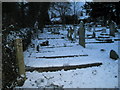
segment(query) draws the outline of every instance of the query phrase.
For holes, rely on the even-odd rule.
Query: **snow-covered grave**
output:
[[[86,44],[86,48],[83,48],[83,47],[79,45],[79,40],[77,39],[73,41],[68,40],[67,35],[67,25],[66,30],[59,28],[60,30],[59,29],[60,34],[53,34],[50,32],[48,32],[48,28],[44,28],[44,33],[39,33],[37,38],[34,39],[36,40],[32,40],[32,42],[28,49],[24,52],[24,59],[26,67],[38,68],[55,67],[81,65],[95,63],[102,63],[102,65],[94,67],[82,68],[80,69],[78,68],[65,71],[64,69],[59,71],[50,72],[50,71],[46,72],[32,71],[34,72],[27,71],[26,74],[27,79],[22,87],[18,87],[21,88],[41,88],[50,87],[69,88],[117,88],[118,86],[118,60],[114,60],[110,58],[109,54],[110,50],[115,50],[118,54],[118,42],[120,42],[120,41],[115,41],[112,43],[92,43],[93,42],[98,42],[95,38],[89,39],[85,39]],[[103,28],[105,27],[95,27],[96,38],[97,37],[101,34]],[[120,36],[120,33],[116,33],[115,37],[111,37],[113,41],[115,39],[120,39],[119,34]],[[40,46],[41,43],[47,41],[45,40],[49,41],[49,45],[47,46]],[[39,52],[38,50],[37,52],[35,47],[31,47],[33,43],[35,46],[39,45]],[[90,31],[88,31],[90,30],[86,31],[86,34],[92,33],[91,29]],[[109,32],[109,29],[107,29],[106,32]],[[88,42],[92,42],[90,43],[86,43]]]

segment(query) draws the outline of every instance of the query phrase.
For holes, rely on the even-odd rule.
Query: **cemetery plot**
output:
[[[45,57],[47,56],[39,57],[35,57],[38,58],[44,58],[48,59],[59,58],[63,58],[72,57],[76,57],[85,56],[89,56],[87,55],[70,55],[66,56],[57,56]]]
[[[66,74],[69,73],[70,79],[67,81],[74,82],[73,80],[74,80],[79,83],[82,87],[86,87],[81,83],[85,83],[89,82],[90,83],[86,85],[91,85],[93,88],[96,82],[97,83],[98,82],[94,80],[101,80],[101,83],[102,87],[108,87],[103,84],[103,82],[108,81],[107,84],[111,85],[111,87],[115,87],[117,83],[117,66],[118,60],[114,61],[109,55],[110,54],[110,50],[114,50],[117,51],[118,49],[118,41],[114,41],[120,39],[116,36],[119,36],[119,34],[115,34],[115,37],[109,35],[109,28],[108,30],[107,28],[105,33],[104,27],[92,27],[90,28],[92,29],[87,31],[87,28],[82,32],[81,31],[80,25],[77,25],[75,30],[72,25],[67,25],[64,29],[60,29],[60,26],[59,29],[60,34],[56,34],[52,33],[46,29],[45,28],[43,33],[39,33],[35,40],[32,40],[32,44],[36,45],[34,46],[39,46],[39,50],[37,52],[37,48],[29,46],[28,51],[27,49],[24,53],[25,56],[24,56],[27,74],[29,75],[31,74],[34,79],[37,73],[39,73],[41,77],[44,77],[41,79],[45,79],[44,74],[45,73],[47,74],[46,78],[50,78],[48,76],[50,75],[54,78],[52,79],[46,81],[52,84],[55,78],[55,81],[53,85],[63,86],[64,87],[69,87],[74,84],[68,85],[62,83],[65,79],[65,78],[61,76],[66,73]],[[41,43],[45,42],[48,41],[48,45],[46,46],[41,46]],[[29,80],[28,78],[23,86],[24,87],[26,87],[26,83],[29,82],[30,76],[28,76]],[[112,42],[108,42],[104,39],[112,39]],[[83,80],[77,81],[79,77],[83,78]],[[76,75],[78,75],[77,79],[73,78],[75,74]],[[70,27],[75,31],[70,32]],[[80,42],[82,38],[83,39],[84,43]],[[36,82],[38,82],[39,78],[36,78]],[[60,82],[56,79],[61,78]],[[37,83],[37,85],[41,86],[42,85]],[[85,78],[89,79],[90,80],[85,80]],[[61,85],[58,84],[57,82],[61,83]],[[93,34],[93,30],[95,34],[94,36]],[[81,33],[82,33],[82,37],[80,37]],[[106,79],[106,77],[111,79]],[[49,84],[45,84],[43,85],[47,85]],[[73,85],[76,87],[78,86]],[[55,75],[52,74],[55,73]],[[82,72],[83,74],[80,73]],[[31,84],[30,85],[32,88]]]
[[[73,2],[51,2],[43,3],[45,2],[37,3],[32,3],[25,0],[20,0],[23,2],[13,3],[2,3],[3,9],[3,16],[2,33],[0,36],[3,36],[3,43],[1,43],[3,50],[3,75],[3,88],[7,89],[12,88],[16,86],[21,86],[17,88],[42,88],[46,90],[46,88],[51,88],[51,90],[69,88],[116,88],[120,87],[118,80],[118,66],[120,58],[119,51],[120,48],[118,44],[120,44],[120,14],[119,9],[120,3],[98,3],[100,2],[93,3],[92,1],[88,2],[85,0],[85,2]]]
[[[26,67],[26,71],[30,71],[31,72],[35,71],[42,72],[55,71],[66,70],[64,71],[71,70],[78,69],[91,67],[95,67],[96,65],[96,67],[102,65],[102,63],[92,63],[88,64],[76,65],[74,65],[68,66],[70,65],[56,67],[44,67],[40,68],[42,67],[36,68],[38,67],[34,68],[36,67]]]
[[[36,53],[34,52],[29,56],[30,57],[26,59],[29,59],[31,56],[32,60],[33,58],[37,60],[39,60],[36,64],[39,62],[41,63],[45,61],[41,61],[44,60],[49,62],[54,61],[57,63],[57,61],[60,61],[58,60],[63,61],[64,59],[68,60],[67,59],[71,61],[69,62],[73,62],[75,57],[77,57],[79,58],[76,58],[76,61],[79,62],[83,62],[83,60],[81,61],[79,57],[84,57],[88,57],[89,55],[88,53],[84,53],[84,52],[85,51],[81,50],[82,49],[84,49],[76,42],[71,42],[68,38],[67,40],[66,33],[67,35],[66,31],[59,31],[63,34],[61,35],[56,35],[46,31],[44,31],[44,33],[39,35],[38,38],[42,38],[41,37],[45,39],[43,40],[44,39],[39,40],[35,40],[38,42],[34,42],[34,41],[32,42],[40,46],[38,53],[37,51]],[[41,46],[39,45],[47,40],[49,43],[49,45],[47,46]],[[65,39],[61,39],[64,35]],[[39,64],[39,68],[41,65],[42,64]],[[55,37],[59,37],[60,39],[59,39]],[[94,63],[95,60],[93,60]],[[100,61],[95,61],[97,62],[98,62]],[[63,65],[65,64],[63,63],[62,63]],[[56,67],[55,63],[53,66],[55,65]],[[87,62],[86,64],[88,64]],[[82,48],[80,49],[79,48],[80,48]]]
[[[27,59],[31,60],[30,58],[37,60],[37,61],[34,62],[37,63],[34,66],[38,63],[41,63],[41,64],[37,65],[37,67],[41,67],[43,60],[47,61],[51,63],[51,61],[55,61],[57,64],[57,60],[63,61],[65,58],[65,60],[67,59],[73,61],[75,57],[79,57],[75,59],[78,61],[76,62],[81,62],[81,60],[79,58],[83,57],[89,58],[91,57],[90,53],[87,52],[85,52],[89,50],[85,48],[86,49],[82,48],[85,47],[85,44],[95,44],[110,43],[114,43],[114,38],[110,37],[108,33],[109,32],[108,29],[106,31],[105,27],[95,27],[95,24],[93,27],[90,31],[86,31],[86,33],[85,32],[84,30],[82,33],[82,28],[83,30],[84,28],[81,21],[81,24],[77,26],[76,26],[75,30],[71,24],[69,27],[69,25],[65,27],[66,30],[59,30],[60,32],[61,33],[57,35],[50,32],[45,28],[43,33],[38,34],[38,35],[35,41],[34,39],[33,42],[35,44],[39,47],[39,51],[38,49],[36,53],[36,49],[37,48],[33,48],[33,49],[35,52],[31,52],[31,55]],[[91,34],[92,38],[88,38],[85,40],[85,34],[90,36]],[[79,33],[75,35],[77,38],[72,37],[74,32],[75,31]],[[41,43],[47,42],[45,41],[48,41],[48,45],[46,45],[42,46]],[[94,38],[93,35],[93,31],[94,31],[96,35]],[[32,61],[32,62],[28,64],[29,66],[33,64],[30,64],[35,61],[33,60]],[[100,29],[103,31],[96,32],[96,30],[100,30]],[[74,40],[68,39],[70,38],[74,38]],[[58,29],[58,28],[56,25],[55,27]],[[81,27],[79,30],[78,28],[81,26]],[[52,25],[51,28],[54,28]],[[84,44],[83,41],[82,41],[84,38]],[[98,59],[98,61],[96,60],[98,63],[99,61]],[[69,31],[66,31],[67,29]],[[64,39],[62,38],[63,36],[64,38]],[[85,58],[83,59],[87,60]],[[62,63],[63,65],[65,64],[63,63]],[[54,65],[52,64],[54,67],[55,63]],[[72,34],[71,31],[72,29]],[[78,36],[80,35],[81,37]],[[60,29],[60,25],[59,28]],[[73,32],[73,28],[74,30]],[[81,40],[82,42],[80,42]],[[81,36],[82,35],[84,36]],[[82,46],[84,47],[81,47]],[[94,60],[93,61],[94,63]]]

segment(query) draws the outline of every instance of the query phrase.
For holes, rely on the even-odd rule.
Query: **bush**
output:
[[[17,78],[19,77],[18,72],[18,68],[16,64],[16,58],[14,42],[15,38],[19,38],[18,37],[23,39],[23,50],[25,51],[30,43],[31,43],[31,39],[33,34],[35,30],[33,32],[33,29],[27,28],[22,28],[24,29],[16,30],[10,30],[8,29],[2,32],[3,35],[2,40],[2,67],[3,65],[2,69],[2,73],[3,89],[7,90],[6,89],[15,87],[17,84]]]

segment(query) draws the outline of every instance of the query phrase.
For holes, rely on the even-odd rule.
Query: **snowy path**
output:
[[[53,87],[57,86],[65,88],[117,88],[118,86],[118,61],[119,60],[115,61],[109,58],[109,53],[111,49],[115,50],[118,54],[118,41],[117,41],[113,43],[96,43],[86,44],[86,48],[84,48],[79,45],[78,46],[78,41],[74,42],[67,40],[66,35],[67,32],[65,31],[61,31],[62,35],[54,35],[47,31],[42,34],[40,32],[39,37],[32,41],[32,42],[36,44],[36,45],[46,40],[43,39],[45,39],[49,40],[50,45],[48,46],[46,46],[40,47],[40,52],[38,53],[36,53],[35,48],[30,47],[24,52],[25,62],[26,66],[37,67],[43,67],[62,66],[77,65],[90,63],[101,62],[102,62],[102,65],[98,67],[94,67],[79,69],[66,71],[62,70],[63,71],[49,72],[36,72],[38,71],[30,72],[26,72],[27,78],[28,78],[25,82],[23,86],[20,88],[38,88],[49,87]],[[42,57],[47,56],[51,57],[56,56],[63,56],[70,55],[87,55],[89,56],[77,57],[57,58],[47,58],[49,59],[43,58],[35,58],[38,57]],[[86,39],[86,43],[88,41],[96,41],[93,39]],[[101,49],[105,49],[105,51],[101,51]],[[63,40],[62,37],[65,37]]]

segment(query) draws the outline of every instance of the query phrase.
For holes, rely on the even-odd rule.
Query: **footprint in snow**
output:
[[[94,75],[98,74],[97,73],[97,70],[93,70],[92,73]]]

